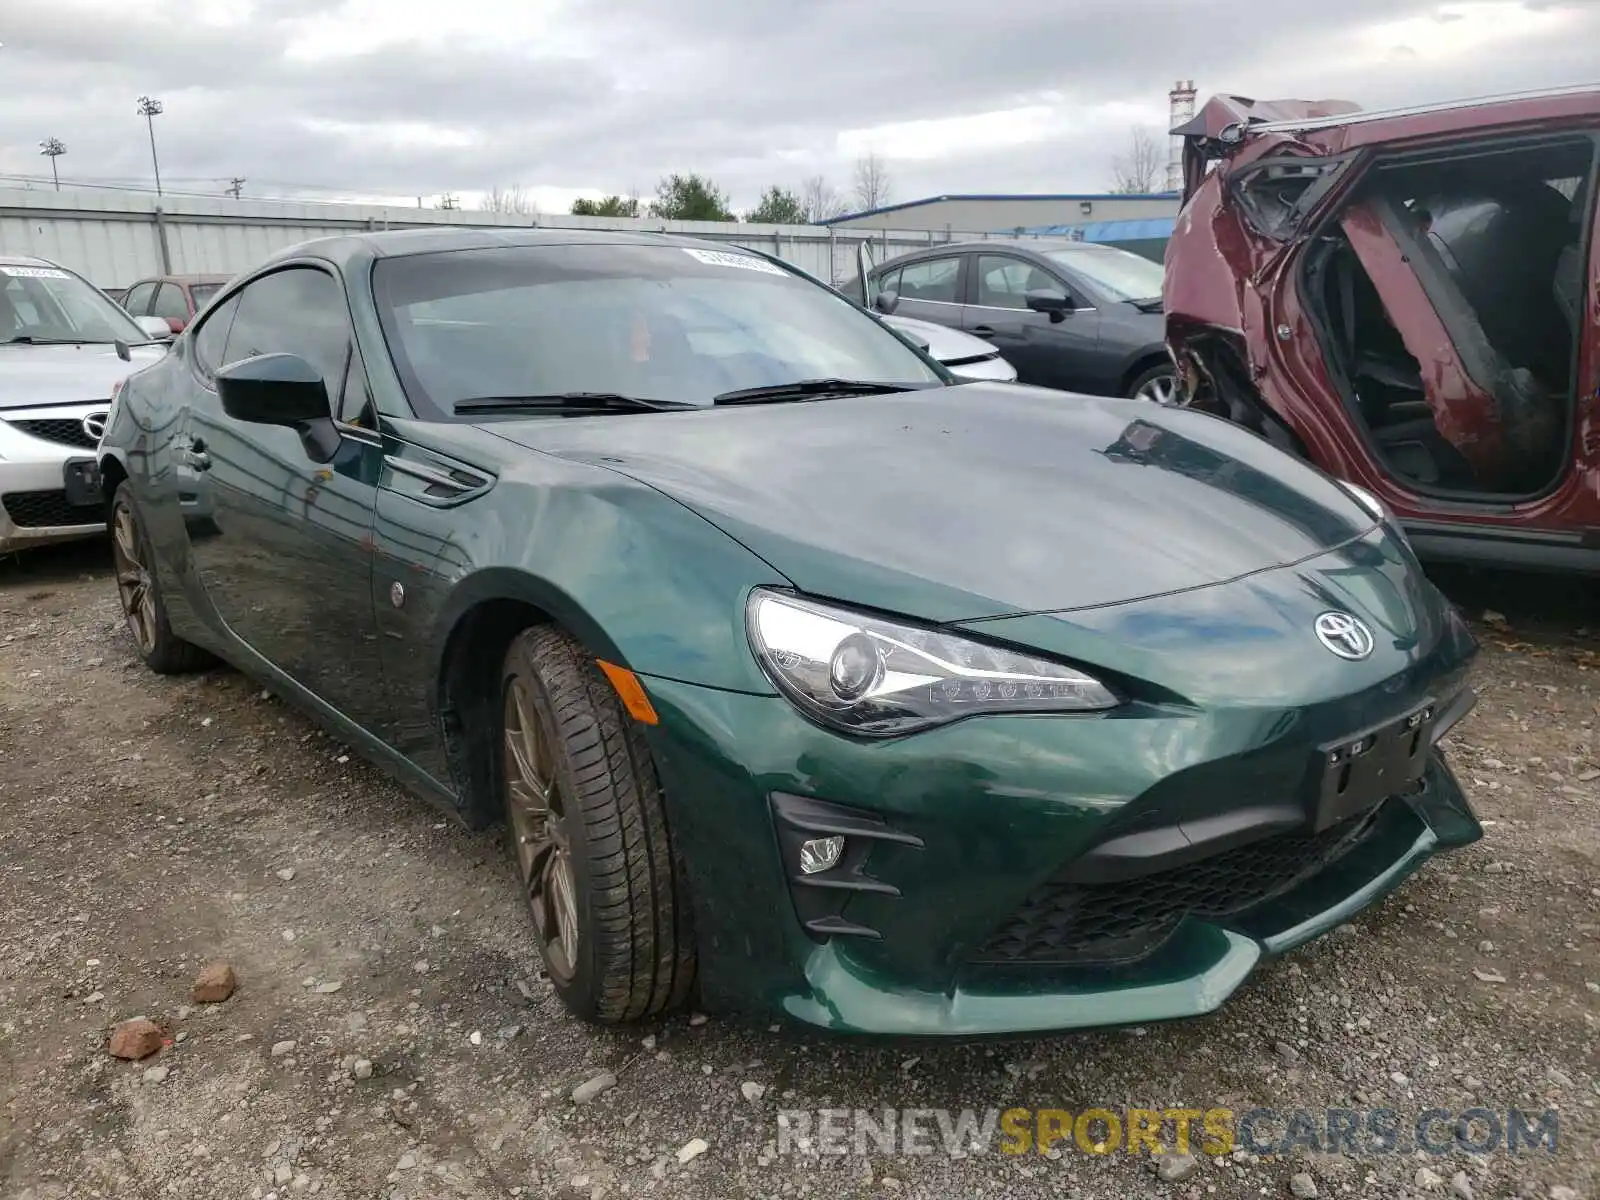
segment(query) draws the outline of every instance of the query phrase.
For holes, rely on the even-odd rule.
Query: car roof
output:
[[[43,267],[55,267],[61,269],[60,264],[35,256],[19,255],[0,255],[0,265]]]
[[[259,266],[266,266],[303,257],[317,257],[343,265],[373,260],[452,251],[566,245],[664,245],[749,253],[748,249],[723,242],[666,233],[602,229],[543,229],[535,227],[504,228],[451,226],[440,228],[376,231],[314,239],[280,250]]]
[[[1041,254],[1069,253],[1096,254],[1109,252],[1130,253],[1117,247],[1065,238],[1029,238],[993,238],[941,243],[896,256],[872,268],[875,272],[906,261],[952,253],[979,252],[986,250],[999,250]]]

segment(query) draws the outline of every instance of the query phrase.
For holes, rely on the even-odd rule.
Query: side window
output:
[[[195,360],[202,374],[209,378],[222,363],[225,348],[240,298],[238,292],[207,315],[192,337]]]
[[[1068,291],[1056,278],[1030,263],[1009,256],[979,255],[977,261],[978,286],[976,303],[980,306],[995,308],[1026,309],[1025,295],[1028,291],[1041,289]]]
[[[149,302],[155,289],[155,285],[151,283],[140,283],[129,290],[123,302],[123,307],[133,316],[148,315]]]
[[[873,291],[874,295],[890,291],[899,292],[901,271],[896,269],[882,274],[874,279]]]
[[[376,425],[375,412],[372,403],[365,373],[359,356],[352,345],[349,349],[348,364],[344,375],[341,398],[339,404],[338,419],[344,423],[367,429],[374,429]]]
[[[909,264],[901,269],[899,292],[902,299],[953,303],[958,303],[957,286],[959,271],[959,258],[952,257],[931,260]]]
[[[287,353],[301,356],[322,374],[331,401],[337,403],[346,369],[346,360],[351,338],[347,306],[340,286],[330,274],[314,268],[292,267],[260,277],[242,289],[221,365],[262,354]]]
[[[154,302],[149,314],[165,319],[187,320],[189,316],[186,300],[180,287],[172,283],[163,283],[156,289]]]

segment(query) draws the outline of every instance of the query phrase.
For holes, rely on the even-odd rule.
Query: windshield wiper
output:
[[[458,415],[533,411],[554,409],[567,410],[623,411],[662,411],[694,408],[700,406],[676,401],[654,400],[616,393],[596,392],[567,392],[563,393],[474,397],[457,402],[452,409]]]
[[[815,398],[832,395],[841,396],[897,393],[915,389],[917,385],[831,378],[818,378],[732,390],[716,395],[714,401],[717,405],[732,404],[774,402],[797,399]]]
[[[2,344],[59,345],[106,344],[91,339],[75,338],[58,338],[42,337],[26,334],[19,334],[6,339]]]

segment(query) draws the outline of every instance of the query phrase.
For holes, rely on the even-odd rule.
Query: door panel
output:
[[[179,453],[191,471],[195,510],[205,513],[204,535],[190,538],[196,582],[220,622],[240,641],[355,722],[371,730],[384,709],[383,682],[371,592],[373,515],[382,454],[377,431],[340,426],[344,436],[332,462],[312,461],[294,428],[236,421],[224,413],[218,395],[201,370],[192,375],[186,446]],[[321,369],[337,413],[348,377],[359,378],[342,290],[331,275],[309,268],[292,268],[262,277],[244,289],[232,320],[222,364],[269,352],[295,353]]]
[[[1098,355],[1100,314],[1091,307],[1060,314],[1038,313],[1026,308],[1025,292],[1042,288],[1075,293],[1063,280],[1026,259],[1000,254],[972,254],[971,304],[964,310],[963,325],[966,330],[989,341],[1016,367],[1020,382],[1078,391],[1095,391],[1099,385]],[[1073,297],[1082,304],[1081,293]]]

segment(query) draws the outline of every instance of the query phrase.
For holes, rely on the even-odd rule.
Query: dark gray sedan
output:
[[[1025,383],[1094,394],[1132,396],[1167,404],[1173,396],[1174,370],[1165,346],[1161,301],[1163,266],[1119,248],[1066,240],[994,240],[946,244],[897,258],[869,271],[869,299],[873,308],[961,329],[992,343]]]

